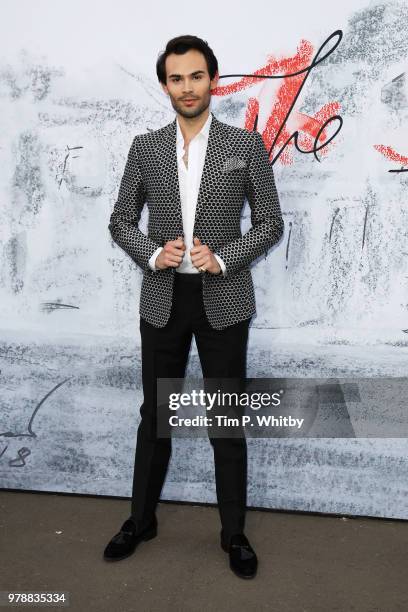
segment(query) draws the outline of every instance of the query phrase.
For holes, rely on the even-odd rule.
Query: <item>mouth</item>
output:
[[[188,105],[195,103],[198,100],[196,99],[185,99],[181,101]]]

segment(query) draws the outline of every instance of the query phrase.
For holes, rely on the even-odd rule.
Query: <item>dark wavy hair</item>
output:
[[[159,82],[166,84],[166,75],[165,62],[168,55],[172,53],[182,55],[191,49],[195,49],[202,53],[205,57],[210,78],[212,80],[218,70],[218,62],[212,50],[206,41],[198,37],[191,35],[183,35],[174,38],[168,41],[165,49],[159,56],[156,63],[156,70]]]

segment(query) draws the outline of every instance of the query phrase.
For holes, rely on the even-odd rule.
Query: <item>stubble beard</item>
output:
[[[174,110],[184,118],[194,118],[199,116],[209,107],[211,99],[211,95],[208,91],[208,94],[204,96],[200,104],[195,108],[188,109],[184,107],[182,101],[179,102],[174,98],[170,96],[171,103]]]

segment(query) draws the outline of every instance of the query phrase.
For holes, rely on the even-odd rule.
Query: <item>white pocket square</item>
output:
[[[225,172],[229,172],[236,169],[244,168],[248,165],[247,164],[245,160],[237,157],[232,157],[225,160],[222,171]]]

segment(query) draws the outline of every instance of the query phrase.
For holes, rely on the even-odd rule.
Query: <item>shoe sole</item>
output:
[[[114,557],[109,557],[103,556],[104,560],[109,562],[114,561],[118,561],[126,558],[130,556],[134,553],[136,549],[142,541],[148,541],[156,537],[157,535],[157,528],[154,528],[154,529],[147,531],[132,550],[125,554],[120,556]]]
[[[230,568],[235,575],[241,578],[246,579],[251,579],[255,578],[256,574],[256,571],[254,574],[248,575],[242,574],[236,571],[233,567],[231,563],[230,564]]]

